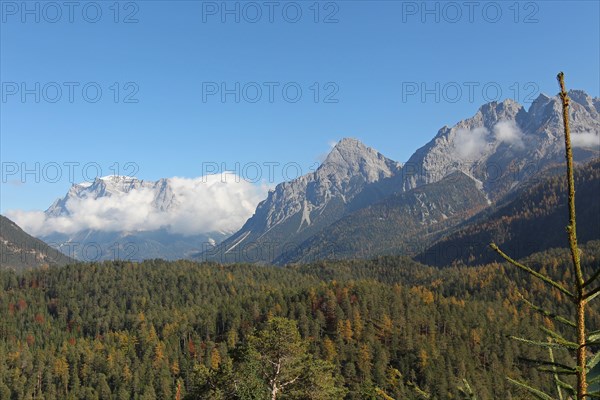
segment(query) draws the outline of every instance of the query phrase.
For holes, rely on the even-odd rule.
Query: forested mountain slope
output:
[[[293,248],[274,261],[279,264],[298,262],[309,262],[321,259],[366,258],[386,254],[411,254],[438,239],[447,229],[472,216],[489,205],[486,195],[480,190],[476,181],[461,172],[455,172],[440,181],[425,185],[409,191],[392,195],[377,203],[352,213],[329,226],[298,246]]]
[[[565,229],[568,222],[566,178],[561,174],[540,179],[538,183],[530,185],[492,212],[485,212],[478,218],[467,224],[418,255],[416,259],[427,264],[442,266],[458,261],[473,265],[489,262],[498,258],[489,247],[489,243],[494,242],[514,257],[521,258],[533,253],[555,247],[567,246],[567,237]],[[580,243],[600,239],[600,159],[597,159],[575,170],[577,232]]]
[[[29,235],[12,221],[4,216],[0,215],[0,268],[5,268],[17,270],[44,266],[59,265],[63,265],[73,262],[75,261],[57,250],[52,248],[42,241]]]

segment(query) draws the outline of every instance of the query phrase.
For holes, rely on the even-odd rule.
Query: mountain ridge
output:
[[[352,213],[369,207],[398,193],[406,193],[429,184],[433,184],[458,171],[473,180],[476,188],[490,205],[495,203],[547,168],[563,159],[562,118],[558,99],[541,94],[527,110],[515,101],[508,99],[501,102],[492,102],[482,105],[473,117],[457,122],[453,127],[442,127],[431,141],[417,149],[406,164],[395,163],[395,168],[362,185],[349,198],[342,193],[327,192],[327,182],[342,179],[335,175],[335,168],[328,170],[334,174],[330,181],[311,179],[310,174],[278,185],[268,199],[260,203],[255,213],[238,232],[218,246],[199,255],[204,258],[224,262],[239,261],[245,249],[253,255],[245,261],[260,262],[283,262],[296,261],[288,255],[306,251],[300,248],[310,242],[317,245],[323,231]],[[582,91],[571,91],[574,97],[571,113],[576,162],[583,162],[600,154],[600,143],[587,146],[574,142],[584,134],[593,133],[597,142],[600,129],[600,119],[597,108],[600,100],[592,98]],[[305,201],[310,199],[301,190],[290,193],[285,188],[311,184],[330,194],[326,216],[317,220]],[[347,160],[337,156],[336,147],[353,147],[356,139],[342,139],[329,155],[341,164]],[[279,229],[269,218],[280,213],[285,210],[286,229]],[[353,155],[354,164],[363,157],[380,153],[365,146],[357,146],[363,155]],[[313,225],[310,229],[302,224]],[[227,256],[233,252],[236,257]]]
[[[366,146],[356,139],[344,138],[337,143],[321,165],[313,172],[302,176],[294,180],[277,185],[257,207],[255,213],[240,230],[217,247],[198,256],[204,258],[217,258],[224,262],[239,260],[239,246],[243,243],[243,251],[262,253],[268,251],[270,255],[258,256],[259,259],[274,259],[283,250],[279,245],[278,237],[294,235],[299,240],[305,238],[338,219],[345,213],[349,203],[366,185],[392,176],[400,170],[400,164],[387,158],[377,151]],[[315,215],[319,218],[315,224]]]
[[[224,262],[245,261],[265,263],[286,259],[282,254],[290,254],[331,226],[349,215],[366,209],[393,196],[443,181],[446,177],[459,172],[470,178],[477,196],[484,196],[491,205],[498,202],[550,166],[563,160],[562,117],[558,98],[540,94],[527,109],[511,99],[483,104],[474,115],[451,126],[443,126],[429,142],[414,152],[407,162],[403,164],[388,158],[354,138],[343,138],[334,146],[321,165],[313,172],[275,186],[256,207],[240,228],[211,230],[200,233],[172,232],[167,225],[161,223],[163,217],[178,210],[180,203],[171,178],[148,181],[126,176],[107,176],[72,186],[65,196],[56,200],[45,212],[45,216],[60,221],[87,218],[83,204],[101,208],[100,218],[88,220],[85,230],[68,224],[62,232],[53,231],[39,236],[43,240],[70,245],[75,243],[98,245],[107,258],[115,246],[122,254],[124,246],[136,246],[137,258],[202,258]],[[571,90],[572,101],[571,114],[575,161],[582,162],[600,155],[600,99],[591,97],[582,90]],[[103,202],[129,193],[144,196],[155,218],[143,220],[151,225],[144,231],[112,219],[108,228],[96,224],[105,224],[111,209],[102,210]],[[200,209],[194,209],[196,214],[182,215],[187,227],[198,223]],[[81,254],[76,252],[70,255],[81,258]],[[464,194],[466,203],[473,200]],[[439,204],[436,199],[430,199],[432,204]],[[244,258],[244,252],[253,255]]]
[[[31,236],[25,232],[15,223],[7,217],[0,215],[0,267],[7,269],[20,270],[41,267],[61,266],[75,262],[75,260],[67,256],[40,240]]]
[[[58,219],[77,218],[73,213],[82,213],[81,209],[92,202],[103,201],[108,198],[123,196],[133,194],[147,202],[148,212],[152,214],[146,218],[153,218],[154,229],[135,229],[135,227],[120,227],[109,226],[104,229],[92,226],[84,229],[71,229],[64,232],[51,232],[40,236],[41,239],[53,243],[69,256],[85,261],[113,260],[123,258],[133,260],[160,258],[171,260],[190,258],[206,243],[217,243],[229,236],[232,232],[214,231],[191,234],[186,234],[170,231],[165,217],[172,211],[176,211],[181,205],[170,178],[162,178],[156,181],[141,180],[130,176],[111,175],[96,178],[91,182],[73,184],[65,196],[56,200],[45,212],[46,217]],[[112,210],[108,207],[103,213],[108,215]]]
[[[410,254],[417,248],[433,241],[458,220],[462,220],[485,208],[489,203],[487,196],[478,187],[478,183],[463,172],[456,171],[438,182],[423,185],[409,191],[396,193],[366,207],[350,213],[291,250],[275,259],[274,263],[280,265],[292,263],[306,263],[329,258],[337,259],[362,258],[370,258],[386,254]]]

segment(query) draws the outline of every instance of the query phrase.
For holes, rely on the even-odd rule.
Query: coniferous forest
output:
[[[552,376],[533,369],[526,360],[544,358],[548,353],[510,339],[512,335],[544,340],[543,326],[560,331],[563,327],[527,306],[520,296],[533,300],[539,306],[568,317],[574,312],[556,290],[548,297],[546,288],[525,273],[499,263],[477,266],[456,265],[440,269],[422,265],[404,257],[381,257],[366,261],[329,261],[287,267],[163,261],[87,263],[17,272],[0,271],[0,399],[343,399],[462,399],[469,386],[479,399],[527,399],[531,396],[506,380],[507,375],[552,392]],[[562,283],[572,278],[567,249],[557,249],[531,255],[525,261],[533,268]],[[582,247],[582,266],[589,270],[600,261],[600,241],[591,241]],[[587,315],[589,326],[600,326],[600,309],[590,308]],[[555,351],[557,362],[569,356]]]

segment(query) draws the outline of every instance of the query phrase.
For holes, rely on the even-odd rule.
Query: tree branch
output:
[[[571,300],[576,301],[576,296],[568,290],[558,283],[547,277],[522,264],[516,261],[502,251],[498,247],[495,243],[491,243],[490,247],[495,251],[503,258],[511,264],[531,274],[545,282],[554,287],[568,296]]]

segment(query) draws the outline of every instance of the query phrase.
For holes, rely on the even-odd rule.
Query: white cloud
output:
[[[31,211],[13,210],[9,210],[5,213],[7,217],[12,220],[24,230],[29,233],[35,235],[40,232],[44,232],[45,216],[44,212],[40,211]]]
[[[524,134],[514,121],[506,120],[497,123],[493,128],[492,134],[486,127],[479,127],[472,129],[460,128],[456,130],[454,141],[454,153],[461,159],[467,161],[473,161],[479,159],[484,153],[487,147],[494,144],[505,143],[520,149],[524,148]]]
[[[596,134],[592,132],[584,132],[580,133],[572,133],[571,138],[571,142],[573,147],[587,148],[600,149],[600,135]]]
[[[514,121],[508,120],[504,120],[506,121],[501,121],[496,124],[493,129],[495,139],[500,142],[512,145],[520,149],[524,148],[523,133]]]
[[[9,210],[6,215],[26,231],[36,236],[41,236],[56,232],[70,234],[89,229],[101,231],[148,231],[164,228],[173,233],[190,235],[217,231],[232,232],[240,228],[253,213],[258,203],[265,198],[269,187],[256,185],[242,179],[232,173],[225,173],[195,178],[170,178],[169,183],[176,202],[166,210],[161,210],[155,206],[155,192],[150,188],[142,188],[126,192],[116,192],[109,196],[96,199],[86,197],[69,199],[67,206],[70,216],[49,217],[40,211]]]
[[[455,136],[454,145],[454,150],[459,157],[464,160],[474,160],[479,158],[482,154],[487,143],[486,137],[488,136],[489,132],[485,127],[479,127],[471,130],[463,128],[458,129]]]

